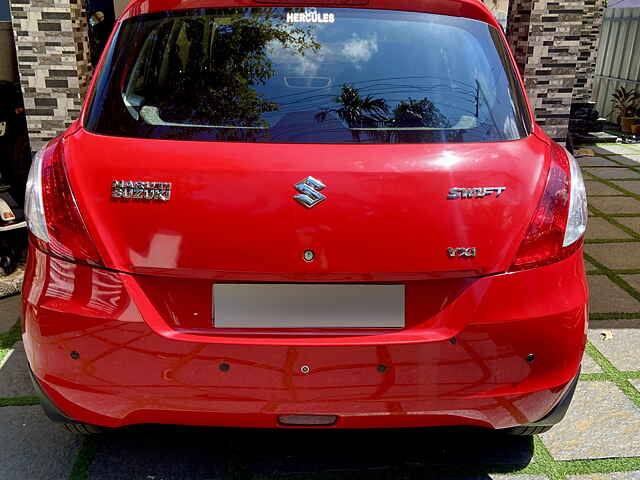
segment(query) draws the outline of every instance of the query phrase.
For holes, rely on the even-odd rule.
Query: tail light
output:
[[[575,158],[563,148],[556,144],[551,145],[551,162],[545,188],[536,210],[510,270],[520,270],[554,262],[567,257],[580,248],[587,221],[587,210],[586,191],[581,172]]]
[[[70,186],[63,160],[63,145],[59,140],[50,143],[37,153],[32,163],[27,182],[25,201],[25,214],[28,226],[37,247],[46,252],[66,259],[98,265],[102,265],[102,261],[84,224]]]

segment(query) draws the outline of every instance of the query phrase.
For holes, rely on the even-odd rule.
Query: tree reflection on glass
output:
[[[363,98],[360,93],[359,89],[351,85],[345,84],[341,88],[341,93],[334,100],[338,106],[323,108],[315,117],[318,122],[324,122],[329,114],[333,113],[348,126],[354,140],[360,141],[360,133],[365,130],[367,135],[380,141],[390,142],[397,141],[399,135],[407,135],[413,129],[418,130],[422,129],[427,130],[446,129],[451,128],[451,123],[443,113],[426,97],[420,100],[409,99],[400,101],[390,115],[390,109],[386,102],[383,98],[375,98],[370,95]]]
[[[157,105],[163,122],[216,127],[243,127],[249,131],[242,132],[232,128],[219,132],[222,137],[252,135],[269,126],[261,115],[280,109],[278,104],[265,99],[256,90],[256,85],[263,85],[276,74],[267,52],[269,43],[276,42],[283,48],[303,57],[307,50],[316,51],[320,46],[313,38],[309,29],[297,28],[271,19],[272,12],[263,10],[259,16],[226,16],[220,19],[204,16],[192,19],[174,20],[167,40],[172,59],[170,68],[172,94],[167,95],[167,91],[158,85]]]
[[[450,128],[451,124],[448,120],[432,102],[426,98],[419,100],[410,99],[401,101],[396,107],[393,112],[392,125],[400,128],[415,127],[438,128]]]
[[[383,98],[373,98],[370,94],[366,97],[362,98],[358,89],[352,86],[346,84],[342,86],[340,95],[335,98],[335,102],[340,106],[332,107],[322,109],[315,117],[317,121],[322,122],[326,120],[327,116],[331,113],[335,114],[352,129],[352,133],[354,140],[359,140],[360,131],[353,129],[362,128],[374,128],[385,123],[388,119],[389,108]]]

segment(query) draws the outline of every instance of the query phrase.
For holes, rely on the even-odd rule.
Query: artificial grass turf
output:
[[[604,238],[598,238],[596,239],[586,239],[584,243],[587,244],[591,244],[614,243],[636,243],[640,242],[640,239],[634,239],[614,238],[610,239]]]
[[[632,237],[632,239],[637,241],[640,240],[640,234],[639,234],[629,227],[616,220],[616,217],[626,216],[628,214],[608,214],[590,205],[588,207],[591,212],[594,213],[596,218],[602,218],[622,231],[626,233]],[[584,241],[587,243],[594,243],[593,239],[589,241]]]
[[[10,349],[14,344],[20,340],[21,336],[21,330],[20,321],[18,320],[13,326],[12,328],[7,331],[0,334],[0,349]]]
[[[25,396],[21,397],[0,398],[0,407],[25,406],[38,405],[39,403],[38,397],[32,396]]]
[[[584,253],[585,258],[592,264],[597,267],[602,274],[606,276],[614,283],[624,290],[631,296],[636,299],[640,301],[640,293],[614,271],[610,269],[605,265],[595,259],[586,253]]]
[[[96,449],[95,438],[86,435],[83,439],[82,444],[77,454],[69,476],[69,480],[89,480],[89,474],[88,470],[95,457]]]
[[[595,175],[592,171],[582,169],[586,181],[587,180],[594,180],[604,184],[620,192],[625,196],[633,197],[634,198],[640,200],[640,195],[626,189],[613,182],[621,180],[617,179],[606,179]],[[625,180],[640,181],[640,179],[636,178],[628,179]]]

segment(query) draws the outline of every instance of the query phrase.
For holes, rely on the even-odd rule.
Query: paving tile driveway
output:
[[[39,408],[26,372],[26,361],[17,326],[19,297],[0,299],[0,480],[78,479],[139,479],[144,480],[233,479],[495,479],[540,480],[583,479],[640,480],[640,212],[640,146],[602,145],[592,148],[593,154],[579,159],[584,167],[591,204],[592,229],[588,232],[586,252],[592,299],[589,339],[580,382],[573,403],[564,421],[547,433],[531,438],[510,438],[495,433],[462,428],[386,431],[308,431],[296,430],[267,431],[158,426],[131,427],[87,438],[68,433],[49,423]]]

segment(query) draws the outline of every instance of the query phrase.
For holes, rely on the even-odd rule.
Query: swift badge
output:
[[[500,187],[455,187],[450,189],[448,193],[447,199],[459,199],[478,198],[482,198],[488,195],[495,193],[495,197],[499,197],[507,188],[501,185]]]

